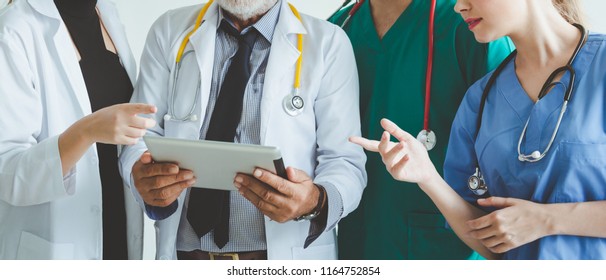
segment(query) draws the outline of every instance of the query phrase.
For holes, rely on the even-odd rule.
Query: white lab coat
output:
[[[286,165],[300,169],[311,175],[317,184],[335,186],[342,197],[343,209],[329,205],[329,211],[336,212],[341,219],[357,207],[366,183],[365,156],[361,148],[348,142],[347,137],[360,134],[358,76],[352,47],[344,32],[335,25],[304,15],[302,25],[283,0],[279,21],[275,30],[265,76],[261,112],[260,140],[262,145],[276,146],[280,148]],[[158,111],[154,116],[159,124],[147,134],[192,139],[199,139],[200,131],[206,112],[211,85],[218,14],[218,5],[214,3],[205,16],[205,23],[192,35],[187,49],[194,49],[199,69],[192,63],[184,64],[181,73],[201,73],[201,100],[195,107],[196,121],[164,121],[163,116],[167,113],[169,88],[171,89],[177,51],[186,33],[190,30],[202,6],[186,7],[168,12],[156,21],[149,34],[142,58],[139,79],[132,102],[144,102],[157,105]],[[335,224],[328,224],[328,230],[306,249],[302,249],[311,223],[293,221],[281,224],[265,217],[265,227],[269,259],[336,259],[337,255]],[[176,259],[176,237],[186,192],[178,198],[179,208],[173,215],[157,223],[157,259]],[[304,112],[295,118],[287,115],[282,106],[283,98],[292,92],[296,60],[299,56],[296,46],[296,33],[305,33],[301,93],[306,105]],[[146,149],[145,144],[141,141],[137,145],[126,148],[121,157],[121,169],[124,178],[131,177],[132,166]],[[175,104],[177,115],[185,115],[194,101],[195,90],[190,92],[179,92]],[[138,201],[142,204],[141,198],[135,190]],[[193,54],[186,59],[194,59]]]
[[[102,255],[102,210],[101,187],[96,146],[91,147],[67,176],[63,177],[58,148],[58,136],[76,121],[91,113],[91,108],[78,60],[71,38],[52,0],[24,0],[15,2],[4,10],[0,18],[0,233],[0,259],[100,259]],[[113,3],[103,0],[99,0],[98,7],[101,17],[113,41],[132,82],[136,81],[136,65]],[[129,257],[138,259],[142,258],[142,211],[126,190]]]
[[[7,4],[8,6],[8,1],[10,0],[0,0],[0,9],[4,8]]]

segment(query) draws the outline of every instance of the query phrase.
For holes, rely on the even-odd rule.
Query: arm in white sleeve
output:
[[[359,95],[359,88],[357,68],[352,47],[349,40],[344,32],[335,26],[332,40],[325,54],[325,67],[319,93],[314,105],[317,127],[317,158],[318,164],[315,171],[314,183],[324,186],[327,192],[328,204],[328,219],[325,231],[332,230],[341,219],[357,208],[367,181],[365,167],[366,157],[361,147],[348,142],[349,136],[360,136]]]
[[[37,85],[36,76],[30,65],[24,46],[18,44],[23,41],[16,32],[12,32],[8,29],[4,29],[0,34],[0,182],[0,199],[12,205],[19,206],[37,205],[55,200],[66,196],[75,191],[75,167],[63,177],[61,161],[58,144],[58,134],[43,139],[41,135],[43,129],[46,125],[46,113],[39,85]]]

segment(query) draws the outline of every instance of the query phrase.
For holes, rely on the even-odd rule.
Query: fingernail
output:
[[[234,186],[238,189],[242,188],[240,187],[242,186],[238,183],[234,183]]]
[[[239,183],[243,183],[243,178],[241,176],[237,176],[235,179],[236,182]]]
[[[179,169],[178,167],[171,167],[170,170],[171,173],[178,173]]]
[[[254,172],[254,176],[258,178],[259,177],[261,177],[262,173],[263,172],[259,169],[256,169]]]
[[[196,179],[192,179],[187,182],[189,183],[187,184],[192,185],[196,183]]]
[[[184,175],[184,179],[189,180],[187,179],[191,179],[195,176],[191,173],[187,173]]]

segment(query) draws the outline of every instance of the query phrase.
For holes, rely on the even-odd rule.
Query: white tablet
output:
[[[144,140],[155,162],[174,162],[184,169],[192,170],[197,179],[194,187],[224,190],[237,190],[233,184],[236,173],[252,174],[255,168],[259,167],[275,173],[286,179],[286,174],[280,151],[277,147],[233,143],[202,140],[189,140],[163,137],[143,136]]]

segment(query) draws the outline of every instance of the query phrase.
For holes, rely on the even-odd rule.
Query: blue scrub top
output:
[[[559,85],[543,98],[535,103],[528,97],[516,76],[513,60],[505,67],[490,90],[484,110],[481,128],[476,140],[476,124],[482,93],[492,72],[474,84],[468,91],[458,111],[452,127],[449,145],[444,167],[445,180],[466,200],[477,206],[477,197],[467,188],[467,180],[474,172],[478,161],[491,196],[519,198],[539,203],[564,203],[606,200],[606,35],[591,34],[573,63],[573,67],[576,72],[575,87],[558,133],[550,150],[541,161],[534,163],[518,161],[517,145],[526,121],[530,118],[526,135],[521,146],[521,153],[529,154],[536,150],[542,152],[547,146],[555,128],[570,75],[564,75]],[[543,238],[504,253],[504,259],[606,259],[606,239],[575,236],[554,235]],[[496,209],[483,209],[489,212]]]

